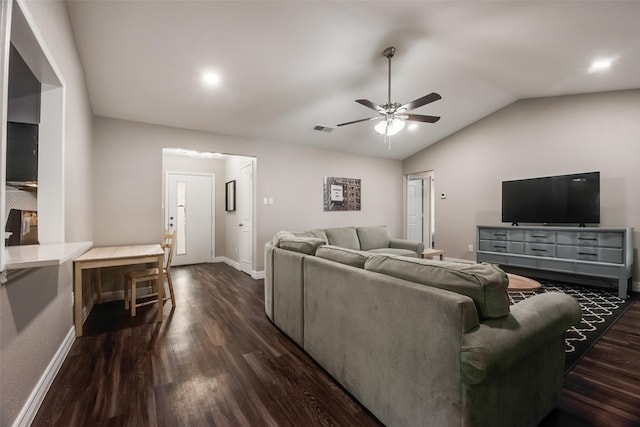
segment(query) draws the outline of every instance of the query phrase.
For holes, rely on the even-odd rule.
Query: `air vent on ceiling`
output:
[[[334,127],[322,125],[316,125],[313,130],[327,132],[331,132],[334,128]]]

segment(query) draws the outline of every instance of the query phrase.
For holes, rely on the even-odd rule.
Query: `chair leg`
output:
[[[167,279],[170,293],[171,303],[172,301],[172,306],[175,307],[176,305],[175,301],[173,285],[171,275],[169,274],[167,274]]]
[[[102,294],[101,275],[101,269],[97,267],[96,272],[96,280],[98,293],[97,300],[98,304],[102,304]]]
[[[130,282],[132,283],[131,290],[131,317],[135,317],[136,315],[136,307],[137,301],[136,297],[137,283],[134,279]]]
[[[125,276],[123,289],[124,287],[124,300],[125,310],[129,310],[129,293],[128,289],[130,285],[131,280],[126,276]]]

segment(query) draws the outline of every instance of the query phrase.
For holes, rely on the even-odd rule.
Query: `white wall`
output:
[[[0,289],[0,426],[12,425],[35,386],[73,326],[71,299],[72,285],[72,270],[71,261],[57,267],[11,271],[7,282]],[[34,20],[36,32],[40,33],[66,84],[64,116],[65,120],[65,225],[67,242],[92,239],[92,185],[91,180],[92,158],[92,117],[82,67],[78,58],[65,3],[60,1],[40,2],[27,2],[27,8]]]
[[[253,157],[257,158],[255,195],[256,205],[256,257],[253,268],[257,271],[263,270],[263,246],[278,230],[304,230],[318,227],[387,224],[393,237],[402,236],[402,170],[400,161],[379,159],[338,152],[266,141],[227,136],[100,117],[94,117],[94,241],[96,245],[147,243],[157,241],[157,237],[163,226],[162,213],[162,148],[175,147]],[[322,180],[324,176],[362,178],[362,210],[357,212],[324,212],[322,202]],[[273,197],[274,205],[261,204],[264,197]]]
[[[89,241],[92,239],[92,186],[92,121],[93,117],[85,81],[83,68],[78,55],[70,24],[66,3],[62,1],[28,1],[27,5],[48,48],[66,83],[63,115],[65,119],[64,136],[64,180],[65,242]]]
[[[447,193],[447,199],[436,198],[436,246],[444,251],[448,257],[475,260],[475,253],[467,253],[467,246],[475,243],[476,224],[501,224],[501,182],[505,180],[593,171],[601,171],[601,226],[629,226],[635,228],[634,238],[637,249],[640,239],[640,169],[637,164],[640,157],[640,90],[625,91],[523,100],[515,103],[433,145],[403,161],[403,173],[407,174],[434,169],[436,194]],[[634,275],[635,282],[640,278],[640,268],[636,249]]]

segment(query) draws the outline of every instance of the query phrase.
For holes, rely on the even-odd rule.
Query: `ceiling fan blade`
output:
[[[359,99],[354,102],[356,102],[382,114],[386,113],[386,112],[382,106],[376,104],[371,101],[364,99]]]
[[[406,116],[406,120],[413,121],[425,122],[430,123],[434,123],[441,119],[439,118],[441,117],[424,115],[412,114],[403,114],[403,116]]]
[[[377,116],[379,117],[374,117],[362,119],[357,120],[343,123],[336,125],[338,127],[352,124],[366,121],[375,120],[383,118],[382,116]]]
[[[401,106],[396,110],[400,112],[403,111],[408,111],[419,107],[438,100],[442,98],[438,93],[433,92],[429,94],[408,103]]]

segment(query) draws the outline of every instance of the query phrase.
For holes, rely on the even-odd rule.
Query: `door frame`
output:
[[[215,233],[216,223],[215,200],[216,191],[215,187],[216,181],[214,173],[196,172],[169,170],[165,170],[165,177],[163,201],[164,210],[163,215],[164,220],[163,225],[163,231],[168,228],[169,220],[169,214],[168,212],[169,208],[168,204],[169,196],[169,175],[173,174],[178,175],[205,176],[212,178],[211,193],[211,216],[212,220],[211,229],[211,253],[209,254],[208,261],[210,263],[214,261],[216,251],[215,250]]]

